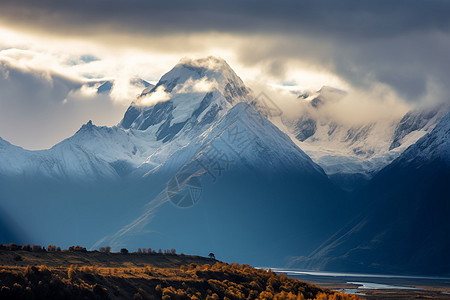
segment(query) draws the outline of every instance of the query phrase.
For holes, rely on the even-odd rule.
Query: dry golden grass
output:
[[[10,265],[3,265],[0,269],[0,299],[181,299],[287,299],[358,299],[358,296],[341,294],[267,271],[253,268],[247,265],[227,264],[213,260],[204,258],[171,255],[166,266],[161,266],[161,257],[156,257],[157,264],[152,264],[150,259],[148,264],[141,264],[141,258],[136,258],[137,254],[119,256],[109,255],[112,267],[108,267],[106,261],[99,265],[84,265],[71,264],[67,259],[65,264],[57,266],[53,262],[51,266],[43,264],[34,266]],[[73,261],[89,261],[87,253],[79,254],[69,253]],[[42,257],[51,257],[43,253],[39,261],[43,261]],[[192,263],[193,259],[203,263]],[[113,259],[120,259],[120,264]]]

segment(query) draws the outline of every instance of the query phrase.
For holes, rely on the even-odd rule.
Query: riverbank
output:
[[[422,276],[381,275],[379,274],[354,274],[325,272],[303,271],[298,270],[278,269],[273,269],[273,271],[279,274],[284,274],[289,277],[300,280],[325,288],[337,291],[359,295],[369,300],[380,299],[450,299],[450,278],[444,277]]]

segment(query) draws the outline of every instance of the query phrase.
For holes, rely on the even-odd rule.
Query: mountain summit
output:
[[[48,150],[36,152],[23,150],[0,141],[0,159],[10,162],[1,170],[4,177],[14,174],[14,179],[0,182],[3,204],[9,209],[6,213],[29,220],[27,230],[30,236],[40,236],[38,232],[46,232],[44,239],[30,242],[47,243],[56,241],[60,244],[74,240],[74,236],[82,235],[84,243],[102,247],[107,243],[114,248],[127,247],[142,247],[141,243],[153,243],[152,247],[174,247],[183,251],[200,253],[205,247],[224,258],[258,264],[266,263],[281,265],[287,256],[305,255],[334,231],[333,225],[342,224],[346,212],[343,203],[343,193],[332,184],[323,170],[298,147],[287,134],[278,129],[261,110],[251,92],[223,59],[209,57],[202,59],[183,59],[153,87],[145,89],[130,105],[120,123],[114,127],[96,126],[90,120],[72,136]],[[268,240],[279,240],[261,252],[260,246]],[[20,210],[25,202],[31,209],[33,216]],[[190,203],[184,196],[182,186],[188,186]],[[61,226],[52,226],[55,218],[61,220]],[[41,181],[37,184],[33,183],[37,177]],[[84,222],[77,222],[81,215]],[[22,174],[34,174],[24,178]]]
[[[361,200],[367,202],[367,206],[354,220],[344,227],[307,257],[301,257],[293,260],[291,264],[305,269],[339,270],[350,272],[402,273],[419,274],[433,274],[448,275],[450,262],[450,241],[448,237],[450,230],[450,206],[448,201],[450,176],[450,114],[447,114],[434,128],[406,150],[392,163],[379,172],[357,196]]]
[[[89,121],[72,136],[48,150],[28,151],[0,139],[0,197],[3,210],[0,214],[26,221],[25,234],[29,243],[42,244],[57,243],[66,247],[76,240],[96,247],[110,245],[116,250],[125,247],[175,248],[182,252],[200,253],[212,251],[225,260],[244,262],[256,265],[282,266],[287,263],[308,268],[380,272],[390,266],[392,271],[443,273],[449,268],[439,266],[438,260],[448,262],[449,243],[438,242],[450,232],[448,204],[441,197],[449,194],[449,116],[442,119],[440,114],[409,114],[398,126],[394,123],[388,128],[401,146],[390,151],[399,151],[419,132],[431,131],[370,180],[366,187],[349,196],[330,181],[333,169],[342,172],[355,170],[347,158],[350,150],[359,162],[368,163],[367,158],[376,155],[367,150],[381,142],[373,132],[380,132],[384,137],[388,131],[374,128],[371,124],[355,128],[314,119],[314,113],[291,123],[292,133],[274,125],[284,114],[271,114],[266,99],[255,97],[223,59],[209,57],[201,59],[183,59],[154,86],[146,88],[131,104],[117,127],[97,126]],[[317,112],[343,95],[341,91],[325,88],[304,101],[310,112]],[[328,145],[334,145],[343,151],[340,156],[328,148],[318,160],[310,155]],[[21,242],[11,240],[11,226],[0,222],[0,231],[8,233],[8,239],[0,242]],[[382,146],[387,149],[393,142],[389,137]]]
[[[241,80],[223,59],[212,57],[194,60],[185,58],[180,61],[175,67],[161,78],[154,88],[149,91],[144,91],[132,104],[128,109],[119,125],[126,129],[146,130],[152,126],[158,125],[157,139],[167,141],[182,129],[189,119],[195,118],[200,122],[209,122],[217,116],[222,110],[226,111],[237,103],[245,100],[250,92]]]

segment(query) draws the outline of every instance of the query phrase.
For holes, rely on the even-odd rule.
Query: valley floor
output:
[[[294,273],[289,273],[282,271],[290,277],[301,280],[308,283],[332,290],[349,293],[355,293],[368,300],[383,299],[450,299],[450,278],[394,276],[366,275],[351,274],[316,272]]]
[[[254,268],[247,265],[227,264],[213,259],[195,256],[168,254],[131,254],[63,251],[59,252],[38,252],[19,250],[0,250],[0,299],[231,299],[360,299],[355,295],[343,294],[319,287],[269,271]]]

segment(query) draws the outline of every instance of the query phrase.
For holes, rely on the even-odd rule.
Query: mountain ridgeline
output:
[[[450,273],[449,267],[431,268],[430,263],[442,259],[449,245],[438,240],[449,234],[449,223],[444,216],[448,211],[449,152],[448,141],[449,116],[445,116],[446,109],[434,108],[426,112],[412,111],[392,125],[382,147],[374,148],[376,133],[382,130],[377,124],[350,128],[342,124],[315,119],[315,114],[307,112],[296,120],[280,117],[285,126],[277,127],[269,103],[257,97],[222,59],[209,57],[195,60],[183,59],[154,86],[149,86],[134,100],[116,127],[95,126],[90,120],[71,137],[47,150],[29,151],[0,139],[0,155],[1,243],[27,243],[90,244],[94,248],[109,245],[115,249],[148,246],[154,248],[176,248],[183,252],[200,253],[211,251],[223,259],[261,266],[300,266],[308,269],[414,273]],[[315,94],[302,96],[310,112],[344,96],[344,92],[330,88],[324,88]],[[329,152],[344,148],[351,152],[336,151],[334,156],[324,155],[323,150],[327,144]]]
[[[306,268],[333,269],[361,272],[384,272],[389,271],[399,273],[406,272],[428,274],[449,274],[450,258],[450,241],[447,237],[450,232],[450,223],[448,219],[450,212],[449,196],[450,192],[450,115],[446,115],[434,129],[405,151],[392,163],[376,175],[358,197],[367,201],[367,206],[355,219],[317,249],[308,258],[300,257],[291,261],[291,266]]]

